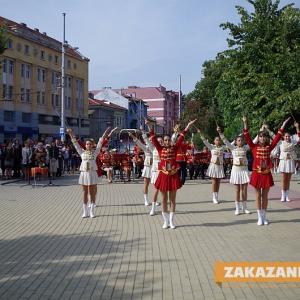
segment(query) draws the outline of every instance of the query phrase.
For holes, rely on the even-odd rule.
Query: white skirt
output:
[[[224,178],[225,176],[224,171],[224,167],[222,163],[222,165],[218,165],[213,163],[210,163],[209,167],[208,167],[206,175],[209,177],[214,178]]]
[[[283,160],[285,159],[280,159],[279,166],[279,171],[282,173],[294,173],[295,171],[295,161],[293,159]]]
[[[230,179],[230,183],[233,184],[245,184],[250,182],[249,174],[248,170],[246,166],[237,166],[233,165],[232,167]]]
[[[98,176],[96,171],[86,171],[88,172],[81,171],[79,179],[79,184],[84,185],[96,185],[98,182]]]
[[[144,166],[142,173],[142,177],[151,178],[151,173],[152,173],[151,171],[152,167],[150,166]]]
[[[151,183],[154,184],[155,184],[156,181],[159,174],[159,171],[157,170],[153,171],[155,170],[152,170],[151,179]]]

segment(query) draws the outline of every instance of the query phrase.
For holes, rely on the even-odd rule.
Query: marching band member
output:
[[[283,124],[274,138],[271,144],[269,142],[265,131],[260,132],[258,135],[258,144],[254,144],[251,138],[248,130],[247,119],[245,116],[242,118],[244,125],[244,130],[243,130],[246,141],[252,151],[253,157],[252,173],[251,176],[250,183],[256,190],[256,204],[258,216],[258,220],[257,225],[268,225],[268,222],[266,218],[266,212],[268,204],[268,195],[270,187],[274,185],[274,183],[271,171],[272,167],[271,156],[270,158],[271,152],[275,147],[281,138],[282,136],[283,130],[290,118],[284,121]]]
[[[281,143],[279,147],[280,149],[280,153],[279,160],[280,158],[279,166],[279,170],[282,174],[282,178],[281,182],[282,188],[282,193],[281,200],[282,202],[286,201],[290,201],[288,195],[290,184],[292,174],[295,172],[295,160],[296,156],[295,147],[298,142],[299,144],[299,138],[298,141],[291,140],[291,135],[287,132],[285,132],[283,137],[284,139]],[[298,137],[300,137],[300,133],[299,124],[295,121],[294,125],[296,129]]]
[[[148,196],[148,192],[150,181],[152,169],[152,160],[153,146],[150,142],[148,138],[146,133],[142,130],[142,137],[146,144],[144,144],[135,136],[131,133],[129,133],[130,137],[132,137],[134,142],[135,142],[140,149],[142,149],[145,155],[144,162],[144,167],[142,172],[142,176],[144,179],[144,202],[145,206],[149,206]]]
[[[171,145],[171,139],[169,135],[164,135],[164,144],[162,145],[159,143],[156,137],[152,128],[151,127],[150,134],[150,139],[151,141],[158,151],[160,156],[159,173],[158,177],[155,183],[155,187],[162,192],[163,196],[162,214],[164,221],[163,228],[166,229],[170,225],[171,229],[175,229],[174,221],[174,217],[176,202],[176,195],[177,189],[181,188],[181,183],[178,174],[179,165],[176,161],[176,154],[178,149],[182,143],[184,139],[186,133],[189,128],[196,120],[192,120],[194,121],[189,122],[186,128],[182,132],[175,145]],[[168,195],[171,204],[170,211],[170,217],[167,213],[168,209],[167,205]]]
[[[221,178],[225,177],[224,171],[223,160],[224,147],[221,145],[221,141],[220,137],[215,137],[214,142],[214,144],[210,144],[202,135],[200,129],[198,129],[198,133],[200,133],[200,136],[202,140],[205,145],[211,152],[211,158],[209,166],[207,172],[207,176],[211,177],[212,181],[212,189],[213,201],[214,205],[219,203],[218,199],[218,195],[220,186]]]
[[[93,145],[91,140],[87,140],[85,144],[85,150],[82,149],[78,143],[72,130],[73,129],[67,129],[67,133],[70,135],[72,143],[73,143],[75,148],[80,155],[82,160],[80,167],[80,172],[79,183],[83,188],[83,213],[82,217],[85,218],[89,216],[94,219],[96,213],[94,212],[98,178],[96,170],[97,171],[96,158],[100,151],[102,146],[103,141],[107,134],[108,128],[104,133],[102,137],[99,140],[95,150],[92,149],[92,145]],[[87,205],[88,201],[88,195],[90,195],[91,204],[89,210]]]
[[[249,178],[248,163],[246,155],[248,148],[246,145],[243,145],[243,139],[241,136],[237,136],[234,143],[230,143],[226,138],[218,126],[218,131],[221,138],[225,145],[231,150],[233,158],[233,164],[230,177],[230,183],[235,185],[236,190],[235,211],[235,215],[240,215],[240,203],[242,197],[242,212],[248,214],[252,213],[247,209],[247,192],[248,184],[250,180]]]
[[[125,174],[128,182],[130,182],[131,181],[130,176],[131,178],[132,164],[132,163],[129,151],[126,148],[125,152],[126,153],[120,154],[121,158],[121,162],[120,163],[122,177],[123,179],[123,171]],[[124,184],[125,182],[125,177],[124,179]]]
[[[101,154],[100,158],[102,165],[102,169],[106,172],[108,180],[108,183],[112,183],[113,168],[112,163],[112,157],[108,149]]]
[[[159,203],[157,201],[159,190],[155,187],[155,183],[157,179],[159,173],[159,169],[160,159],[159,153],[156,147],[154,145],[153,149],[153,153],[152,151],[153,157],[152,170],[151,179],[151,183],[152,183],[154,187],[154,191],[152,203],[152,206],[149,214],[152,216],[156,215],[155,214],[155,210],[156,206],[159,206]],[[157,137],[157,140],[160,145],[163,145],[163,141],[161,137]],[[145,122],[149,127],[149,121],[146,120]],[[149,130],[150,132],[150,127]]]

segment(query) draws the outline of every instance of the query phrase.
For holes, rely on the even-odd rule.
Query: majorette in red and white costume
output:
[[[150,132],[150,139],[153,144],[159,153],[160,161],[158,169],[159,170],[159,174],[155,183],[155,187],[159,190],[163,192],[172,191],[179,189],[182,185],[180,179],[178,175],[178,171],[180,167],[178,162],[176,160],[176,156],[178,149],[181,145],[184,139],[185,133],[186,135],[186,130],[183,130],[180,135],[175,145],[171,145],[167,147],[159,143],[153,131]]]
[[[249,146],[252,152],[253,156],[252,172],[250,182],[250,184],[256,188],[269,188],[274,185],[274,183],[271,171],[273,166],[271,159],[271,152],[276,146],[282,137],[282,129],[279,129],[278,132],[270,145],[263,146],[259,144],[254,144],[249,133],[248,129],[244,129],[243,131],[245,138],[246,142]]]
[[[273,166],[271,159],[271,152],[276,146],[282,137],[283,130],[290,118],[284,121],[283,124],[274,138],[270,144],[267,140],[266,132],[260,132],[258,136],[258,144],[254,144],[250,136],[248,129],[247,118],[243,117],[244,128],[243,131],[246,141],[250,148],[252,152],[253,157],[252,172],[250,182],[251,185],[255,187],[256,191],[256,205],[257,209],[258,219],[257,225],[268,225],[268,222],[266,218],[266,212],[268,204],[268,196],[269,188],[274,185],[274,183],[271,171]]]

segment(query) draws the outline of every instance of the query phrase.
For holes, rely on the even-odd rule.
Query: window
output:
[[[37,104],[40,104],[41,100],[40,102],[41,94],[41,93],[39,90],[37,93],[37,97],[36,101],[37,99]]]
[[[22,102],[25,101],[25,89],[23,88],[21,88],[21,100]]]
[[[41,102],[44,106],[45,102],[45,92],[42,92],[41,95]]]
[[[71,67],[71,61],[69,59],[67,62],[67,68],[70,69]]]
[[[41,81],[41,70],[39,67],[37,70],[37,80],[40,81]]]
[[[13,74],[14,70],[14,61],[10,60],[9,61],[9,73],[12,74]]]
[[[52,62],[52,55],[50,53],[48,56],[48,61],[51,62]]]
[[[77,64],[75,63],[74,62],[73,67],[76,71],[77,67]]]
[[[4,111],[4,121],[9,122],[13,122],[14,120],[14,111]]]
[[[45,51],[41,50],[40,55],[40,57],[43,61],[45,58]]]
[[[30,78],[31,70],[30,65],[26,65],[26,78]]]
[[[6,73],[7,71],[7,59],[4,59],[2,65],[3,73]]]
[[[59,95],[56,94],[55,97],[55,105],[58,106],[59,106]]]
[[[31,113],[22,113],[22,122],[25,123],[30,123],[31,121]]]
[[[12,100],[13,96],[13,86],[9,86],[8,95],[8,99],[11,100]]]
[[[68,97],[68,103],[67,101],[68,105],[69,110],[71,107],[71,97]]]
[[[24,49],[24,53],[25,55],[29,55],[29,45],[25,45]]]
[[[30,89],[26,89],[26,102],[28,102],[28,104],[31,100],[31,90]]]
[[[55,105],[55,100],[54,102],[55,96],[54,94],[51,94],[51,103],[53,108]]]
[[[42,82],[45,82],[46,74],[46,70],[43,69],[42,72]]]
[[[10,39],[8,39],[7,46],[8,49],[13,49],[13,41]]]
[[[25,64],[22,64],[21,67],[21,77],[25,77]]]
[[[55,55],[55,64],[58,64],[58,57],[59,56]]]
[[[5,99],[6,99],[6,92],[7,92],[6,88],[6,84],[3,84],[3,91],[2,98]]]

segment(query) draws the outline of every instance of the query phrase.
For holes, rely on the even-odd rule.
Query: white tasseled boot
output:
[[[213,192],[213,202],[214,204],[218,204],[218,198],[217,200],[218,194],[217,192]]]
[[[174,221],[174,212],[170,212],[170,221],[169,219],[170,223],[170,227],[171,229],[175,229],[176,227],[173,221]]]
[[[89,217],[88,206],[85,204],[83,204],[83,213],[82,218],[84,218]]]
[[[90,218],[94,218],[95,216],[95,204],[93,203],[91,203],[90,208]]]
[[[262,214],[262,210],[257,210],[258,218],[257,226],[258,225],[260,226],[263,225]]]
[[[235,201],[235,209],[236,207],[235,211],[235,215],[239,215],[240,214],[239,207],[239,202],[237,201]]]
[[[247,208],[247,201],[243,201],[242,204],[242,209],[243,213],[247,214],[251,214],[251,213]]]
[[[281,198],[281,202],[285,202],[286,200],[286,192],[283,190],[281,190],[281,195],[282,193]]]
[[[154,202],[152,202],[152,206],[151,210],[149,214],[151,215],[149,216],[154,216],[155,215],[155,211],[156,203]]]
[[[149,206],[148,197],[148,195],[146,194],[144,194],[144,202],[145,206]]]
[[[291,201],[288,196],[288,192],[290,191],[286,190],[285,193],[285,198],[287,202],[290,202]]]
[[[169,217],[168,213],[164,212],[162,212],[162,216],[163,216],[164,223],[162,227],[163,229],[167,229],[169,225]]]
[[[266,218],[266,210],[264,209],[262,209],[262,220],[264,225],[268,225],[269,223]]]

